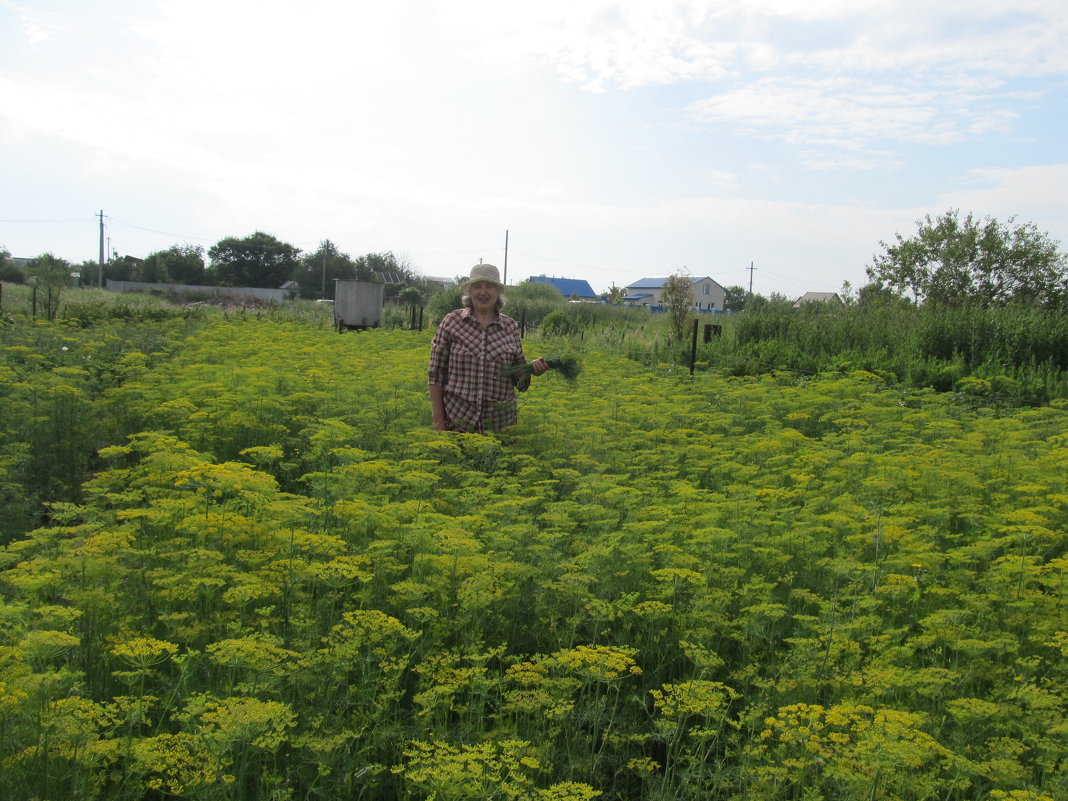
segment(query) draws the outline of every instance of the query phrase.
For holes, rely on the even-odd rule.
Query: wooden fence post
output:
[[[692,339],[691,346],[689,372],[692,377],[695,367],[699,321],[695,318],[693,322]]]

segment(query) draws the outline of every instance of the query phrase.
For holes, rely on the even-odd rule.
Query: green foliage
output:
[[[897,234],[895,243],[881,242],[882,253],[876,255],[867,273],[871,279],[900,293],[909,292],[915,300],[942,305],[974,304],[982,306],[1011,302],[1059,309],[1068,303],[1068,258],[1059,251],[1057,243],[1030,223],[1015,225],[1012,217],[1004,224],[991,217],[980,223],[971,213],[961,220],[959,211],[951,210],[935,219],[928,215],[918,223],[918,232],[910,239]]]
[[[365,254],[355,260],[355,278],[364,281],[381,281],[388,286],[393,285],[399,287],[406,285],[414,278],[413,270],[407,262],[395,256],[391,251]],[[386,297],[392,297],[395,293],[387,292]]]
[[[25,279],[25,277],[20,269],[14,263],[10,258],[11,254],[4,248],[0,246],[0,282],[9,282],[22,283]]]
[[[462,290],[456,285],[445,289],[433,295],[427,303],[426,313],[431,326],[436,326],[445,315],[454,310],[462,308]]]
[[[544,357],[545,361],[550,368],[558,373],[569,383],[573,383],[582,371],[581,363],[578,357],[572,353],[555,354]],[[501,375],[505,377],[533,376],[533,361],[519,365],[510,365],[506,364],[501,366]]]
[[[614,305],[622,305],[627,293],[626,287],[621,287],[613,283],[606,292],[604,296],[609,304]]]
[[[417,306],[422,304],[424,299],[421,291],[417,288],[413,286],[406,286],[397,294],[397,302],[406,305],[413,305]]]
[[[549,283],[526,281],[514,287],[510,287],[506,294],[506,313],[517,320],[522,320],[526,326],[535,327],[542,323],[546,316],[561,310],[569,305],[557,289]]]
[[[304,254],[300,257],[298,269],[294,276],[300,286],[300,296],[307,299],[316,298],[332,299],[334,294],[334,280],[339,279],[357,279],[357,264],[349,255],[341,252],[331,240],[323,240],[316,251]],[[363,280],[370,280],[366,273]]]
[[[297,270],[299,249],[263,232],[256,232],[242,239],[231,237],[221,240],[210,248],[208,252],[211,264],[208,272],[214,283],[221,286],[278,288],[286,281],[291,279]]]
[[[195,285],[203,284],[205,280],[204,248],[188,245],[175,245],[167,249],[150,254],[133,271],[127,280]]]
[[[0,328],[0,399],[18,424],[1,419],[0,488],[9,516],[33,513],[25,431],[93,461],[91,478],[0,551],[0,757],[11,801],[45,798],[491,798],[590,801],[595,798],[907,799],[1051,801],[1068,793],[1063,755],[1068,747],[1068,628],[1063,596],[1068,536],[1068,406],[997,409],[958,394],[903,389],[856,368],[798,379],[783,372],[741,377],[634,363],[587,341],[580,383],[537,379],[521,400],[520,424],[494,437],[432,432],[424,381],[431,332],[371,330],[350,337],[283,315],[215,314],[145,326],[101,320],[97,329],[19,319]],[[851,324],[814,310],[803,317],[815,328]],[[785,322],[767,319],[762,330],[791,333]]]
[[[802,375],[831,371],[866,370],[903,385],[954,391],[962,379],[975,376],[998,386],[986,395],[990,400],[1008,404],[1041,403],[1068,395],[1068,368],[1065,364],[1068,342],[1063,314],[1021,305],[949,308],[915,305],[892,295],[877,294],[846,307],[809,303],[796,310],[788,303],[762,299],[740,314],[699,316],[700,324],[721,326],[721,335],[706,343],[699,338],[697,369],[723,371],[740,376],[787,370]],[[689,365],[689,346],[671,337],[667,321],[642,310],[569,304],[562,315],[543,322],[543,335],[595,342],[651,366],[662,362]]]
[[[541,322],[542,331],[546,336],[555,337],[561,337],[573,335],[579,333],[582,329],[581,322],[572,317],[568,317],[563,310],[555,310],[546,315]]]
[[[661,303],[666,309],[671,328],[672,339],[677,342],[681,341],[686,333],[688,320],[694,305],[692,289],[692,278],[683,270],[669,276],[661,290]]]
[[[725,287],[724,309],[730,311],[740,311],[744,309],[748,293],[744,287],[737,285]]]
[[[63,290],[72,284],[72,269],[70,263],[47,252],[31,260],[27,266],[26,271],[27,279],[34,283],[48,320],[54,319],[59,307]]]

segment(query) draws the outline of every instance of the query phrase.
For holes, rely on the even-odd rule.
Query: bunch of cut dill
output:
[[[581,372],[581,364],[574,354],[564,354],[560,355],[551,355],[544,358],[550,369],[556,370],[568,383],[573,382]],[[522,364],[504,364],[501,368],[501,376],[507,378],[519,377],[533,374],[533,361]]]

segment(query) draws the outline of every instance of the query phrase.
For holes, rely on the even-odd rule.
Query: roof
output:
[[[643,278],[626,286],[627,289],[657,289],[663,287],[667,282],[669,277],[653,277],[649,278]],[[705,280],[709,280],[719,284],[707,276],[701,276],[699,277],[691,277],[691,284],[696,284]]]
[[[549,284],[553,286],[566,298],[574,296],[581,298],[598,298],[598,295],[586,280],[559,278],[552,278],[544,276],[532,276],[528,279],[532,282]]]
[[[844,305],[838,294],[833,292],[807,292],[796,301],[793,305],[794,308],[798,308],[801,304],[811,302],[829,302],[836,303],[840,305]]]

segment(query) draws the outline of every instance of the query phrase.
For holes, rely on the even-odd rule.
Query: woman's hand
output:
[[[550,367],[544,358],[540,357],[532,362],[532,370],[534,376],[539,376],[546,372]]]

